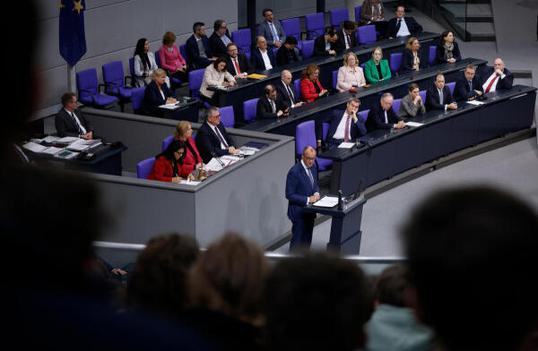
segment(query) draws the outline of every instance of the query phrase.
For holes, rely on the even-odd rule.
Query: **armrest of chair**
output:
[[[131,77],[133,76],[128,75],[124,77],[124,86],[135,87],[136,87],[134,83],[132,83],[137,81]],[[130,82],[130,84],[127,84],[128,79]]]
[[[106,84],[99,84],[98,87],[98,93],[103,93],[107,90],[105,89],[109,86]]]

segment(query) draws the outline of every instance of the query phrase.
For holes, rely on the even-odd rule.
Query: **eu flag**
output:
[[[74,66],[86,52],[86,45],[84,23],[85,0],[60,0],[59,33],[59,49],[61,55],[70,66]]]

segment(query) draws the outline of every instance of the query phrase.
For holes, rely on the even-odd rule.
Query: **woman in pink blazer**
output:
[[[363,69],[358,65],[359,63],[358,59],[355,53],[349,52],[344,55],[344,65],[339,68],[337,78],[337,83],[336,87],[339,92],[349,91],[353,93],[357,91],[356,87],[363,87],[367,84],[364,76]]]
[[[303,73],[303,77],[301,80],[300,85],[301,99],[308,103],[312,102],[321,97],[328,95],[328,91],[322,86],[319,80],[319,67],[315,64],[309,64]]]
[[[188,80],[187,69],[187,65],[185,60],[180,53],[178,48],[175,44],[176,38],[175,34],[171,32],[166,32],[163,37],[163,44],[159,51],[160,63],[161,68],[165,69],[168,73],[168,75],[181,80],[185,82]]]

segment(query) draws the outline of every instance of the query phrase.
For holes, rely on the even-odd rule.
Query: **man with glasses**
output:
[[[81,111],[78,110],[78,103],[76,95],[70,92],[68,92],[62,95],[61,100],[63,107],[57,114],[55,118],[55,125],[58,136],[62,137],[67,136],[74,136],[89,140],[93,139],[93,130],[89,122],[84,117]]]
[[[209,40],[205,33],[206,30],[204,22],[197,22],[193,24],[193,34],[186,42],[187,61],[191,67],[191,69],[199,69],[207,67],[208,65],[216,59],[212,54],[210,49]]]
[[[284,31],[279,21],[274,18],[272,9],[267,8],[262,11],[262,14],[265,19],[259,26],[258,31],[258,35],[264,36],[270,49],[274,47],[279,48],[284,41],[286,36]]]
[[[248,60],[245,55],[240,53],[236,44],[233,42],[227,45],[226,64],[226,68],[231,75],[236,79],[246,78],[251,69]]]
[[[214,21],[214,31],[210,37],[209,40],[210,49],[213,55],[217,57],[221,57],[226,55],[226,49],[227,45],[231,43],[232,41],[225,21],[221,19]]]
[[[216,107],[210,107],[207,112],[206,120],[199,129],[196,138],[196,145],[204,163],[206,164],[214,157],[218,157],[229,154],[234,155],[240,151],[234,147],[234,142],[231,136],[226,131],[224,126],[220,122],[220,110]]]
[[[320,199],[317,167],[315,163],[316,157],[316,151],[311,145],[304,148],[301,161],[295,164],[288,172],[286,182],[286,197],[289,201],[288,212],[288,217],[292,222],[292,238],[290,244],[290,251],[294,251],[303,248],[309,248],[311,244],[315,217],[316,213],[305,213],[303,209],[306,205],[314,203]]]

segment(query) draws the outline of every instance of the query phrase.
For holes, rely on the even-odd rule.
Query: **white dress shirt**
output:
[[[485,93],[486,91],[488,86],[490,85],[491,81],[497,77],[499,78],[493,83],[488,92],[492,92],[496,91],[496,87],[499,81],[499,80],[503,79],[506,75],[504,73],[499,76],[495,73],[497,72],[493,72],[493,73],[486,81],[483,85],[483,89]]]
[[[345,135],[344,134],[345,130],[345,126],[347,121],[348,114],[345,111],[332,138],[334,139],[345,139]],[[353,120],[350,121],[349,134],[348,136],[351,141],[351,123],[353,123]]]
[[[220,134],[220,130],[218,130],[217,126],[211,125],[213,124],[208,123],[208,124],[213,131],[218,137],[219,140],[221,140],[220,144],[220,148],[223,150],[227,150],[228,148],[228,146],[222,142],[223,139],[225,142],[224,134],[223,136],[221,132]],[[222,140],[221,139],[222,136]]]
[[[397,32],[396,36],[399,37],[411,35],[411,34],[406,24],[404,17],[401,18],[401,19],[399,31]]]
[[[260,48],[259,51],[261,54],[264,64],[266,70],[269,70],[273,68],[273,67],[271,64],[271,62],[268,56],[267,50],[263,51]]]
[[[80,121],[76,115],[75,112],[71,112],[66,109],[64,109],[71,117],[75,119],[76,123],[78,126],[81,132],[81,134],[86,134],[87,132],[83,125],[82,125]]]

